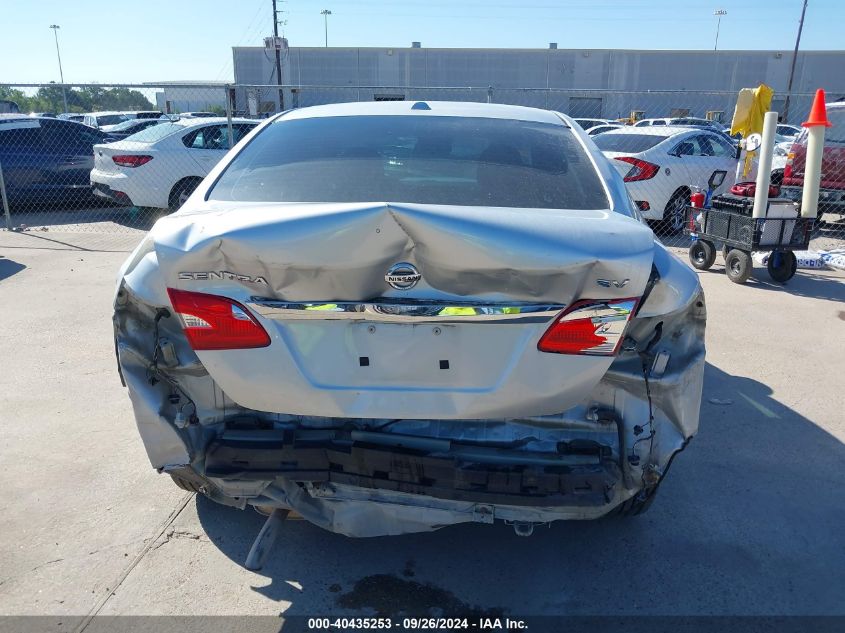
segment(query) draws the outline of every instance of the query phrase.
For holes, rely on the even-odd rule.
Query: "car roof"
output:
[[[227,123],[228,119],[225,117],[205,117],[201,118],[182,118],[174,120],[166,120],[168,119],[156,120],[160,123],[170,123],[187,128],[196,127],[213,124]],[[243,118],[232,118],[232,124],[241,124],[246,123],[259,124],[261,121]]]
[[[79,126],[78,129],[83,129],[90,130],[91,128],[80,122],[63,119],[56,117],[36,117],[11,113],[0,114],[0,129],[5,128],[21,128],[25,127],[36,128],[40,128],[43,122],[48,122],[48,125],[68,125]]]
[[[285,120],[326,117],[396,115],[468,117],[499,119],[510,119],[566,126],[565,121],[553,111],[521,106],[484,103],[426,101],[387,101],[385,102],[353,102],[305,107],[283,113],[276,116]],[[428,109],[415,105],[424,103]],[[202,119],[207,123],[210,118]]]
[[[668,137],[683,133],[692,133],[696,134],[707,133],[718,135],[718,133],[710,130],[687,126],[665,125],[667,126],[645,126],[641,127],[625,126],[608,132],[605,134],[631,134],[646,135],[663,136]]]

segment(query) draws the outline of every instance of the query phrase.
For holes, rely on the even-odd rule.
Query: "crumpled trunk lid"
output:
[[[201,361],[226,394],[241,406],[264,411],[337,417],[464,419],[548,414],[565,410],[589,394],[609,367],[612,357],[542,353],[536,344],[563,307],[581,299],[639,298],[644,292],[652,266],[653,235],[645,225],[610,211],[485,208],[373,203],[337,204],[243,205],[236,209],[177,214],[159,222],[152,232],[156,255],[166,287],[226,296],[247,305],[270,335],[271,344],[265,348],[197,352]],[[409,289],[395,289],[384,280],[389,268],[400,261],[414,266],[422,278]]]

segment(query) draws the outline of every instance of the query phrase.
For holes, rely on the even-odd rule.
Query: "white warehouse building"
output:
[[[191,81],[173,81],[169,82],[154,82],[149,85],[162,89],[155,92],[156,109],[168,114],[175,114],[194,111],[211,111],[224,112],[226,104],[226,82]]]
[[[234,80],[240,86],[233,92],[235,112],[253,115],[316,104],[361,100],[465,100],[520,104],[552,109],[583,117],[621,118],[638,110],[644,117],[704,116],[709,112],[732,114],[737,90],[764,83],[776,90],[772,110],[783,110],[793,51],[560,50],[553,44],[547,49],[467,49],[423,48],[416,42],[411,48],[352,48],[288,47],[282,48],[282,105],[279,93],[274,51],[259,47],[233,47]],[[808,112],[811,93],[824,86],[831,101],[845,96],[845,51],[799,51],[795,69],[790,120],[796,121]]]

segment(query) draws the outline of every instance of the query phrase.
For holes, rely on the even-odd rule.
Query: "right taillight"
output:
[[[615,159],[632,165],[630,169],[623,179],[626,182],[630,182],[647,180],[654,177],[659,171],[660,166],[643,160],[632,157],[616,157]]]
[[[258,321],[243,305],[229,298],[208,294],[168,288],[167,291],[174,309],[180,317],[187,340],[194,350],[214,350],[243,349],[265,347],[270,344],[270,337]]]
[[[153,156],[147,155],[116,155],[112,157],[114,163],[120,166],[133,168],[138,167],[147,163],[153,159]]]
[[[623,338],[625,331],[637,305],[638,300],[634,298],[604,301],[596,300],[588,300],[577,302],[562,312],[543,335],[538,343],[538,351],[551,353],[610,356],[616,354]]]

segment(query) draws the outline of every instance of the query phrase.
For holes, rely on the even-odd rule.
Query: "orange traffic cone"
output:
[[[825,100],[825,93],[824,89],[818,89],[813,102],[808,120],[801,125],[804,127],[813,127],[817,126],[832,127],[832,125],[827,118]]]

